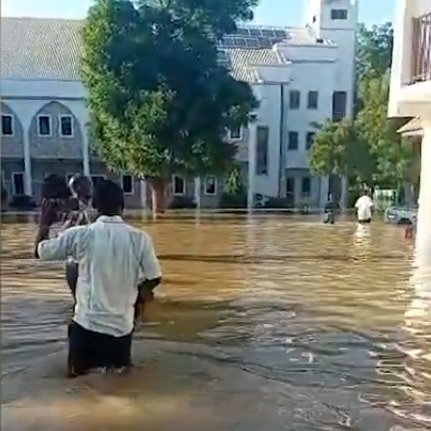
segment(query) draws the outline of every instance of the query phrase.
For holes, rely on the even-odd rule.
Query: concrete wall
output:
[[[19,118],[14,111],[10,108],[8,104],[1,102],[0,104],[1,110],[1,114],[7,115],[11,115],[13,119],[12,121],[13,125],[13,136],[1,136],[1,158],[24,158],[24,130],[21,122]]]
[[[416,83],[410,86],[411,74],[412,47],[413,45],[412,38],[413,30],[412,19],[426,14],[431,12],[431,4],[429,0],[397,0],[396,7],[396,15],[394,23],[394,44],[392,60],[391,81],[388,115],[391,117],[418,116],[426,116],[430,109],[431,93],[431,81]]]

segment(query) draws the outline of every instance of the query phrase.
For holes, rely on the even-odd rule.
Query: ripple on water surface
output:
[[[34,262],[31,258],[34,223],[3,223],[1,259],[2,287],[2,351],[3,399],[2,422],[6,430],[136,430],[146,426],[155,431],[174,426],[178,430],[334,430],[350,428],[357,430],[388,430],[397,425],[409,429],[426,429],[431,425],[431,278],[423,269],[414,267],[413,251],[398,228],[377,223],[361,227],[347,220],[328,227],[316,219],[279,216],[244,217],[170,218],[155,222],[133,220],[133,224],[152,233],[166,278],[145,322],[136,334],[134,346],[135,370],[127,377],[93,375],[73,381],[63,379],[65,356],[65,326],[69,317],[71,302],[63,282],[63,264]]]

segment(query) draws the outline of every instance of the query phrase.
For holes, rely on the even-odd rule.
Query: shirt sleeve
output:
[[[145,279],[150,280],[162,277],[162,275],[160,267],[151,237],[145,234],[142,239],[143,242],[141,260],[141,266],[140,270]]]
[[[82,229],[78,228],[70,228],[62,233],[57,237],[53,239],[45,240],[39,243],[38,248],[38,255],[41,260],[65,260],[69,257],[75,257],[76,243],[79,238]]]

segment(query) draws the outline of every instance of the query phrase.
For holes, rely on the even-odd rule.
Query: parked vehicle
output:
[[[417,209],[413,208],[397,207],[391,207],[386,209],[384,216],[384,222],[397,225],[415,225],[417,216]]]

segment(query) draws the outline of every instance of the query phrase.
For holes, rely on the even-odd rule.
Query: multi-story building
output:
[[[414,119],[399,131],[422,136],[421,151],[421,168],[417,236],[417,241],[421,256],[427,256],[429,265],[431,262],[431,169],[427,168],[426,161],[431,161],[431,2],[427,0],[397,0],[397,14],[394,29],[394,41],[389,110],[389,117],[413,117]]]
[[[311,176],[308,164],[308,153],[313,141],[316,123],[351,115],[353,108],[356,28],[357,24],[358,0],[309,0],[303,28],[272,28],[249,25],[240,27],[236,34],[225,37],[219,44],[220,60],[227,64],[235,78],[249,82],[261,104],[255,113],[255,121],[246,129],[231,130],[227,137],[238,145],[238,160],[242,163],[245,180],[249,189],[249,205],[257,205],[260,196],[288,198],[294,205],[322,206],[327,198],[330,179]],[[80,80],[79,71],[81,21],[22,18],[3,18],[1,24],[2,162],[3,179],[10,195],[28,194],[39,198],[41,182],[48,173],[69,174],[83,172],[95,179],[108,174],[101,161],[92,154],[87,131],[89,116],[85,106],[86,91]],[[191,195],[201,207],[217,207],[224,185],[224,180],[210,176],[199,179],[187,179],[178,175],[173,177],[172,190],[174,195]],[[120,179],[127,197],[128,206],[137,207],[146,202],[144,182],[125,174]],[[345,195],[345,185],[342,180],[339,188],[342,200]]]

